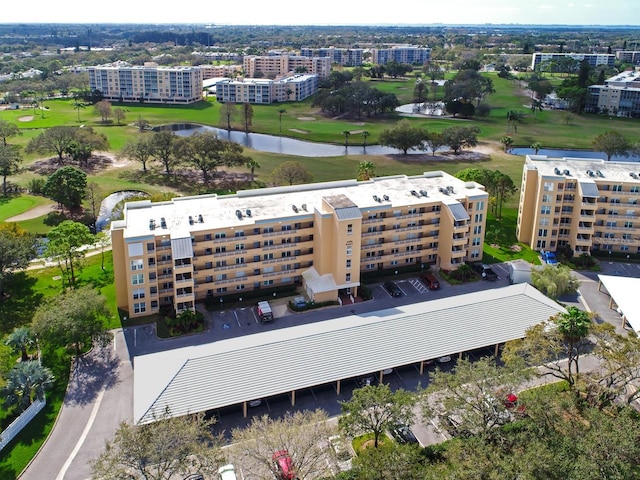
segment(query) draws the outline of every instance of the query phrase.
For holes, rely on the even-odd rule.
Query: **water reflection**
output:
[[[219,138],[232,141],[248,148],[259,151],[306,157],[329,157],[351,155],[377,155],[400,154],[400,150],[379,145],[355,146],[344,146],[325,144],[258,133],[247,133],[236,131],[230,131],[214,127],[195,124],[175,124],[156,128],[174,131],[178,136],[189,136],[196,132],[215,132]],[[424,151],[409,150],[408,154],[424,154]],[[357,138],[357,133],[352,136]]]

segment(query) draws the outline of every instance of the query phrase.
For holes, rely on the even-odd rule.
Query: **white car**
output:
[[[232,464],[228,464],[219,468],[218,471],[219,476],[220,480],[237,480],[234,467]]]
[[[444,356],[437,358],[437,361],[440,363],[447,363],[451,361],[452,360],[451,356],[447,355],[445,356]]]

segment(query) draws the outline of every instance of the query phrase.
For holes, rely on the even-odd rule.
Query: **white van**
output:
[[[258,302],[257,311],[261,323],[266,323],[270,322],[274,319],[272,310],[268,301],[262,301]]]

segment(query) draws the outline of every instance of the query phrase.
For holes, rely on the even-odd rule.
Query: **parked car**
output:
[[[369,386],[374,384],[376,378],[372,375],[366,375],[360,377],[356,379],[356,382],[359,387]]]
[[[451,361],[452,360],[451,356],[447,355],[446,356],[442,356],[438,358],[437,357],[437,362],[440,363],[447,363]]]
[[[295,307],[299,308],[303,308],[307,306],[307,302],[303,296],[297,296],[296,298],[295,296],[292,302]]]
[[[235,472],[234,466],[232,464],[228,464],[223,466],[218,469],[218,473],[220,480],[236,480],[237,478]]]
[[[419,443],[417,439],[414,434],[407,425],[397,425],[392,428],[391,433],[394,438],[398,443],[409,444],[417,444]]]
[[[543,250],[542,249],[541,254],[542,259],[546,264],[551,265],[557,265],[557,259],[555,253]]]
[[[402,291],[395,282],[394,282],[389,281],[384,283],[384,287],[389,293],[392,297],[398,297],[402,296]]]
[[[276,452],[272,455],[272,459],[275,465],[281,480],[296,480],[296,476],[294,470],[293,460],[289,454],[287,450],[281,450]]]
[[[498,279],[498,275],[493,271],[489,265],[479,263],[475,263],[471,265],[475,272],[479,274],[483,280],[494,281]]]
[[[249,407],[256,407],[261,405],[262,403],[262,399],[253,399],[255,400],[250,400],[248,403]]]
[[[421,278],[425,285],[429,290],[436,290],[440,288],[440,285],[438,280],[435,276],[435,275],[427,273],[428,274],[423,274]]]

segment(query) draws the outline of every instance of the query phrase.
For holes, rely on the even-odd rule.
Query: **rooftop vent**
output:
[[[292,207],[293,211],[297,213],[298,211],[298,207],[296,205],[292,205]]]
[[[560,175],[561,174],[561,170],[557,167],[554,168],[554,172],[556,175]]]
[[[425,190],[420,190],[420,194],[424,197],[428,197],[428,192]]]
[[[634,172],[630,172],[630,176],[635,179],[639,178],[638,177],[638,175]]]
[[[377,195],[373,195],[373,200],[377,202],[380,202],[381,201]]]
[[[165,229],[167,228],[167,224],[165,218],[166,217],[161,217],[161,226],[164,230]]]
[[[594,172],[592,170],[588,170],[585,172],[589,175],[588,176],[592,177],[594,176]]]
[[[597,170],[596,173],[597,176],[600,177],[604,178],[604,174],[599,170]]]
[[[386,201],[390,201],[390,197],[389,196],[385,194],[384,196],[383,194],[383,199]]]
[[[414,196],[418,197],[420,196],[417,191],[413,190],[412,189],[410,193]]]
[[[149,229],[151,230],[155,230],[156,226],[155,221],[154,219],[150,219],[149,222]]]
[[[237,217],[239,218],[237,219],[242,219],[243,217],[242,211],[240,210],[236,210],[236,212],[235,212]]]
[[[204,215],[200,214],[198,216],[198,222],[200,223],[204,223],[203,216]]]
[[[252,213],[250,209],[246,209],[245,213],[247,217],[251,217]]]
[[[189,224],[192,225],[194,224],[194,220],[192,216],[187,217],[189,218]]]
[[[447,194],[448,196],[449,192],[449,191],[443,187],[438,187],[439,192],[444,193],[442,194]]]
[[[454,190],[453,186],[447,186],[446,188],[449,193],[455,193]]]
[[[307,204],[301,204],[301,207],[303,211],[307,211]]]
[[[563,172],[564,175],[570,175],[570,171],[567,169],[566,168]]]

